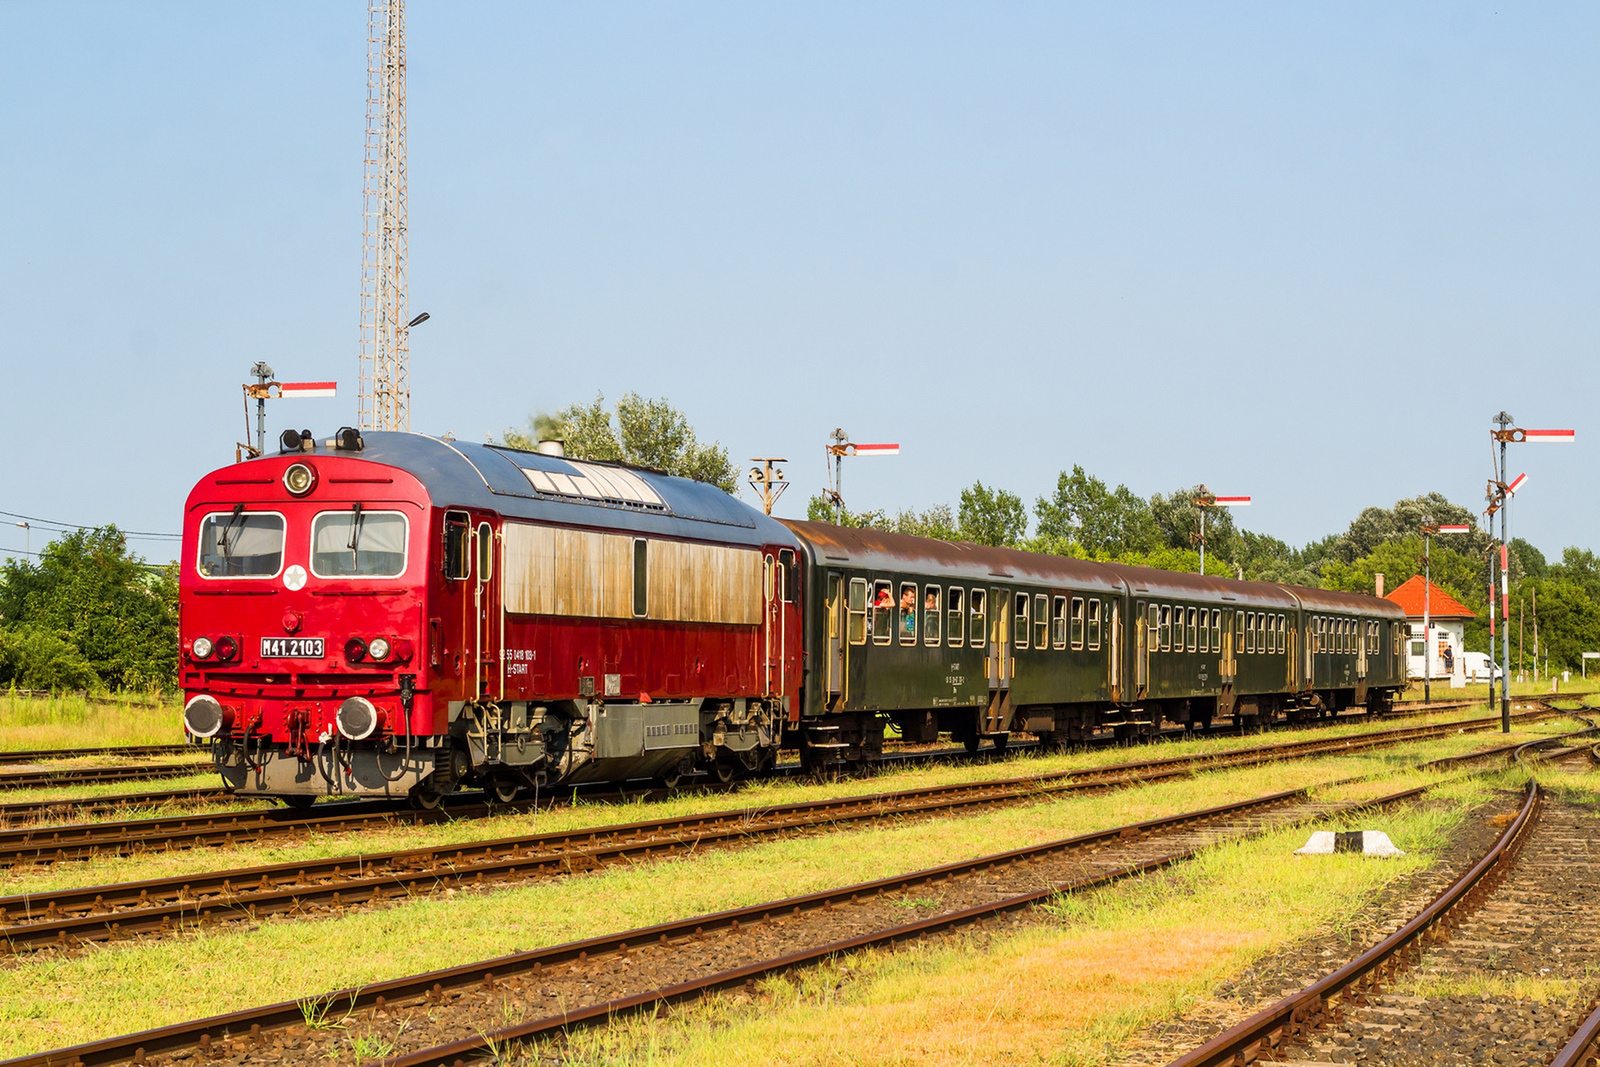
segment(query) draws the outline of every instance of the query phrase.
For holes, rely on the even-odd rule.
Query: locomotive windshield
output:
[[[207,578],[271,578],[280,571],[282,564],[285,524],[282,516],[270,513],[246,513],[240,507],[229,513],[210,514],[203,520],[200,532],[199,574]]]
[[[315,516],[312,532],[312,573],[319,577],[395,577],[404,573],[406,566],[407,518],[399,512],[367,512],[358,508],[347,511],[325,512]]]

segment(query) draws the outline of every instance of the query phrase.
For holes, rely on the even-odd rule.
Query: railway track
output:
[[[758,839],[890,818],[927,817],[1038,799],[1047,796],[1157,781],[1193,773],[1193,766],[1179,759],[1110,769],[1122,773],[1025,777],[652,820],[568,832],[522,835],[442,847],[427,847],[180,875],[172,877],[0,897],[0,951],[17,952],[191,929],[198,925],[366,906],[439,892],[495,886],[751,842]],[[1440,769],[1510,753],[1522,745],[1504,745],[1430,762]]]
[[[210,762],[191,762],[147,765],[115,765],[0,772],[0,790],[53,787],[179,777],[202,773],[211,769]]]
[[[1531,779],[1522,807],[1486,856],[1390,935],[1348,963],[1172,1061],[1170,1067],[1204,1067],[1272,1061],[1316,1063],[1378,1062],[1406,1067],[1426,1067],[1467,1062],[1544,1063],[1559,1049],[1555,1062],[1568,1067],[1585,1062],[1600,1031],[1600,1012],[1580,1024],[1582,1003],[1592,1003],[1595,967],[1600,967],[1600,878],[1591,844],[1600,825],[1586,807],[1546,795]],[[1588,746],[1554,748],[1543,755],[1553,761],[1584,753]],[[1548,1001],[1516,993],[1523,983],[1545,985]],[[1584,999],[1571,1003],[1573,991],[1581,991]]]
[[[465,802],[427,813],[376,807],[368,803],[324,804],[306,813],[268,807],[200,815],[21,828],[0,832],[0,867],[29,863],[47,864],[152,851],[224,846],[281,835],[344,832],[390,824],[419,824],[531,810],[545,801],[533,800],[501,804]],[[1391,728],[1359,735],[1311,739],[1217,752],[1116,764],[1107,767],[1004,780],[1036,784],[1069,779],[1090,782],[1136,777],[1129,780],[1149,781],[1158,776],[1253,764],[1322,752],[1349,752],[1454,733],[1491,729],[1499,723],[1498,717]],[[1517,713],[1519,719],[1547,717],[1561,713],[1542,707]],[[630,799],[641,794],[591,794],[590,800],[613,795]]]
[[[681,999],[807,965],[853,949],[889,945],[1006,916],[1067,892],[1096,887],[1179,863],[1223,840],[1234,840],[1305,821],[1416,797],[1425,787],[1358,804],[1335,805],[1313,801],[1300,789],[1077,836],[856,885],[710,914],[325,994],[310,1001],[284,1002],[9,1060],[6,1067],[56,1067],[118,1063],[167,1064],[197,1053],[210,1063],[304,1063],[338,1054],[325,1046],[368,1034],[405,1045],[386,1063],[396,1067],[428,1067],[482,1059],[494,1048],[613,1017],[619,1011]],[[307,1026],[330,1011],[341,1021],[338,1029]],[[507,1013],[532,1020],[505,1027]]]
[[[110,756],[136,758],[165,757],[195,752],[194,746],[186,744],[117,746],[30,750],[0,750],[0,764],[29,764],[94,756]]]

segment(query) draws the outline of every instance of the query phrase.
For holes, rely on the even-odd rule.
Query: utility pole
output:
[[[1539,680],[1539,656],[1540,652],[1537,613],[1537,589],[1531,591],[1533,615],[1534,672],[1533,680],[1536,684]]]
[[[751,468],[747,480],[761,500],[765,514],[771,515],[775,502],[789,486],[781,469],[776,468],[775,464],[788,462],[782,458],[752,458],[751,462],[762,465]]]
[[[1472,526],[1456,524],[1435,524],[1431,515],[1424,515],[1421,530],[1425,544],[1424,561],[1424,688],[1425,702],[1431,701],[1431,666],[1435,651],[1431,626],[1431,537],[1438,534],[1455,534],[1471,532]]]
[[[274,374],[273,368],[264,361],[259,361],[251,367],[250,372],[257,380],[257,385],[253,387],[246,385],[247,396],[256,400],[256,443],[254,447],[255,455],[263,455],[265,447],[266,401],[270,396],[269,390]]]

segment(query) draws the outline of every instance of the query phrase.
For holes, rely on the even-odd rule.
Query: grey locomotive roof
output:
[[[412,432],[364,431],[364,451],[331,454],[395,466],[419,478],[435,506],[472,507],[496,512],[506,517],[577,526],[600,526],[634,532],[746,545],[781,544],[798,546],[786,527],[710,484],[618,464],[593,464],[484,444],[444,440]]]

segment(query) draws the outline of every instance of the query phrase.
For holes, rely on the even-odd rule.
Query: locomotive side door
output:
[[[505,691],[505,666],[500,650],[503,644],[505,620],[499,588],[498,550],[500,537],[486,516],[474,516],[475,528],[472,538],[473,560],[473,617],[468,638],[473,641],[474,699],[502,699]]]

